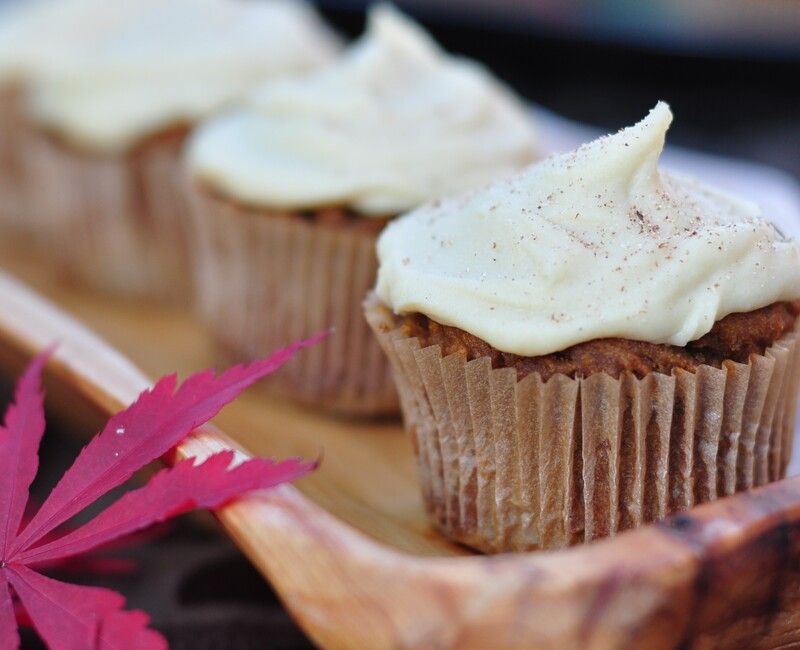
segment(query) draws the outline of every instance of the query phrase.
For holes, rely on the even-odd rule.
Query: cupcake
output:
[[[783,477],[791,454],[798,380],[798,313],[800,309],[800,248],[763,219],[756,206],[657,168],[672,115],[667,105],[660,102],[642,122],[564,155],[550,158],[483,190],[419,208],[388,226],[378,242],[379,271],[376,290],[365,302],[366,315],[393,368],[401,397],[405,426],[414,443],[425,501],[435,523],[448,538],[486,552],[552,549],[611,535],[701,503]]]
[[[22,120],[19,97],[20,65],[9,46],[17,39],[17,33],[22,19],[6,7],[0,15],[0,232],[5,236],[24,227],[24,198],[21,188],[21,164],[18,145],[18,134]]]
[[[32,223],[27,210],[27,183],[23,152],[29,126],[25,118],[24,101],[26,84],[36,75],[42,73],[51,65],[59,60],[60,53],[67,51],[128,17],[131,12],[140,11],[145,2],[120,2],[110,3],[105,0],[63,0],[53,1],[40,0],[11,4],[0,10],[0,233],[5,237],[29,237]]]
[[[338,50],[336,40],[307,4],[293,0],[244,1],[240,0],[125,0],[121,6],[130,6],[126,16],[64,51],[27,85],[26,108],[35,130],[25,148],[33,188],[31,214],[48,253],[62,263],[66,272],[89,285],[124,295],[185,299],[189,294],[185,209],[178,171],[184,138],[195,123],[220,110],[265,80],[305,73],[328,62]]]
[[[240,107],[201,126],[189,141],[187,160],[195,237],[196,285],[202,319],[226,356],[241,359],[259,357],[279,343],[333,326],[336,331],[327,344],[290,364],[266,386],[273,392],[343,414],[368,416],[398,412],[397,397],[386,361],[363,319],[361,301],[374,282],[376,267],[374,247],[377,236],[389,219],[430,199],[512,173],[535,159],[536,141],[526,108],[483,68],[473,62],[448,56],[424,31],[388,6],[371,11],[367,32],[335,65],[305,78],[265,84]]]

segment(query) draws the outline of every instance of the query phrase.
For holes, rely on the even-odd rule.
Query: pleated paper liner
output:
[[[791,456],[799,375],[800,325],[746,365],[727,360],[721,369],[703,365],[694,373],[676,369],[670,376],[654,372],[639,380],[630,373],[616,380],[601,372],[579,380],[557,374],[544,383],[537,373],[518,381],[515,369],[492,369],[488,357],[467,362],[461,354],[442,358],[440,346],[421,347],[418,340],[405,335],[390,312],[373,294],[365,301],[366,316],[393,367],[407,430],[414,444],[425,501],[435,524],[451,539],[486,552],[552,549],[615,534],[701,503],[783,477]]]
[[[24,240],[29,232],[29,223],[26,210],[26,184],[24,176],[24,165],[22,156],[25,130],[29,128],[23,116],[22,105],[22,94],[19,88],[10,84],[0,85],[0,231],[3,237],[12,237]]]
[[[177,304],[187,304],[191,296],[185,199],[181,187],[180,155],[185,128],[153,138],[129,153],[117,156],[83,152],[59,141],[40,130],[31,130],[24,144],[29,181],[34,188],[30,198],[30,217],[37,245],[61,266],[65,274],[86,286],[125,297],[165,300]]]
[[[264,383],[265,391],[340,414],[365,417],[398,413],[398,401],[387,360],[364,319],[361,304],[364,296],[374,283],[376,271],[375,233],[343,224],[331,225],[308,221],[300,215],[249,210],[216,197],[198,186],[190,185],[187,191],[191,197],[195,258],[195,283],[199,316],[228,360],[256,359],[290,342],[331,327],[335,330],[326,342],[305,351]]]

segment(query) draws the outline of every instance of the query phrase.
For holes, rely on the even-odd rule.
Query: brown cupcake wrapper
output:
[[[326,341],[302,353],[262,384],[268,392],[346,415],[365,416],[397,414],[398,400],[388,362],[364,319],[361,304],[364,296],[374,282],[377,265],[375,250],[376,234],[343,225],[316,224],[296,214],[247,210],[208,193],[201,187],[187,183],[193,221],[196,301],[203,322],[223,352],[236,361],[261,357],[293,341],[332,327],[334,331]]]
[[[66,274],[89,287],[129,297],[164,299],[181,305],[191,298],[188,239],[185,202],[180,183],[181,176],[180,157],[182,140],[174,138],[155,139],[133,153],[117,156],[92,155],[73,149],[39,130],[30,130],[24,142],[25,162],[30,186],[30,219],[37,245],[60,265]]]
[[[24,133],[28,127],[23,117],[22,108],[21,92],[15,85],[5,85],[0,88],[0,227],[4,236],[25,237],[29,232],[30,227],[26,209],[26,183],[24,175],[23,147],[25,138]]]
[[[695,373],[677,370],[670,376],[654,372],[639,380],[631,374],[615,379],[601,372],[580,380],[558,375],[544,383],[537,373],[518,380],[514,368],[492,369],[488,357],[468,361],[461,355],[442,356],[440,346],[421,347],[418,339],[405,336],[389,310],[372,294],[365,303],[366,317],[393,366],[407,429],[414,443],[425,502],[437,526],[451,539],[486,552],[552,549],[611,535],[701,503],[783,477],[791,457],[800,362],[800,324],[760,356],[753,356],[748,364],[725,361],[722,368],[700,366]]]

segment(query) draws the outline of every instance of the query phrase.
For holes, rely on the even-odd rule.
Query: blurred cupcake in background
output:
[[[307,4],[294,0],[139,0],[131,3],[125,17],[62,51],[26,85],[25,109],[34,131],[24,144],[31,193],[30,218],[47,253],[64,267],[65,272],[88,285],[128,296],[185,298],[189,297],[184,205],[177,181],[181,147],[192,126],[268,79],[303,74],[329,61],[338,51],[338,41]],[[108,3],[117,11],[119,2]]]
[[[659,103],[642,122],[563,155],[552,157],[490,187],[414,211],[388,226],[377,245],[380,262],[376,293],[366,301],[366,314],[395,370],[407,430],[415,445],[424,497],[434,521],[449,538],[490,553],[557,548],[610,535],[784,476],[791,457],[800,370],[800,244],[783,237],[753,205],[680,176],[659,171],[658,163],[672,116],[667,104]]]
[[[389,219],[425,201],[508,174],[536,159],[536,137],[525,105],[478,63],[447,55],[421,28],[387,5],[370,12],[367,31],[335,65],[303,79],[266,84],[241,107],[207,122],[194,133],[187,150],[195,237],[196,285],[202,318],[223,352],[237,359],[257,358],[280,343],[332,326],[337,330],[328,342],[287,366],[271,383],[272,391],[343,414],[372,415],[397,412],[397,398],[387,365],[363,318],[360,305],[376,274],[375,240]]]
[[[25,116],[25,92],[31,80],[59,61],[61,56],[95,37],[130,19],[148,5],[147,0],[108,2],[104,0],[40,0],[24,2],[18,1],[7,4],[0,11],[0,231],[3,237],[24,237],[30,234],[32,223],[27,208],[25,162],[23,152],[30,125]]]

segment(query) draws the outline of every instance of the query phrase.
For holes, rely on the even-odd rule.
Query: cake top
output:
[[[545,355],[593,339],[616,337],[681,346],[708,333],[716,321],[731,313],[752,311],[777,301],[800,298],[800,248],[763,219],[757,206],[704,186],[690,179],[658,170],[658,163],[672,115],[666,103],[659,103],[640,123],[582,146],[570,153],[549,158],[509,178],[463,196],[426,205],[391,223],[378,242],[380,266],[376,292],[396,313],[420,312],[443,324],[455,326],[477,336],[500,351],[527,356]]]
[[[477,63],[447,55],[421,28],[387,5],[371,10],[367,31],[336,64],[304,78],[264,84],[240,109],[205,123],[190,142],[189,165],[195,176],[205,185],[241,203],[257,207],[287,209],[344,206],[368,215],[392,216],[442,194],[465,189],[517,170],[534,159],[536,140],[526,107]]]
[[[330,60],[339,48],[337,40],[307,3],[296,0],[104,0],[114,11],[102,10],[88,21],[101,24],[87,35],[61,48],[44,69],[37,69],[31,84],[31,104],[35,118],[73,144],[92,150],[122,152],[144,138],[179,124],[190,124],[227,105],[266,80],[306,72]],[[97,0],[58,0],[47,3],[53,10],[102,3]],[[46,39],[50,29],[43,29],[32,38],[37,44]],[[116,12],[114,20],[101,17]]]
[[[58,64],[63,55],[76,49],[102,34],[111,32],[155,5],[156,0],[71,0],[18,0],[3,6],[0,10],[0,84],[24,82]]]

